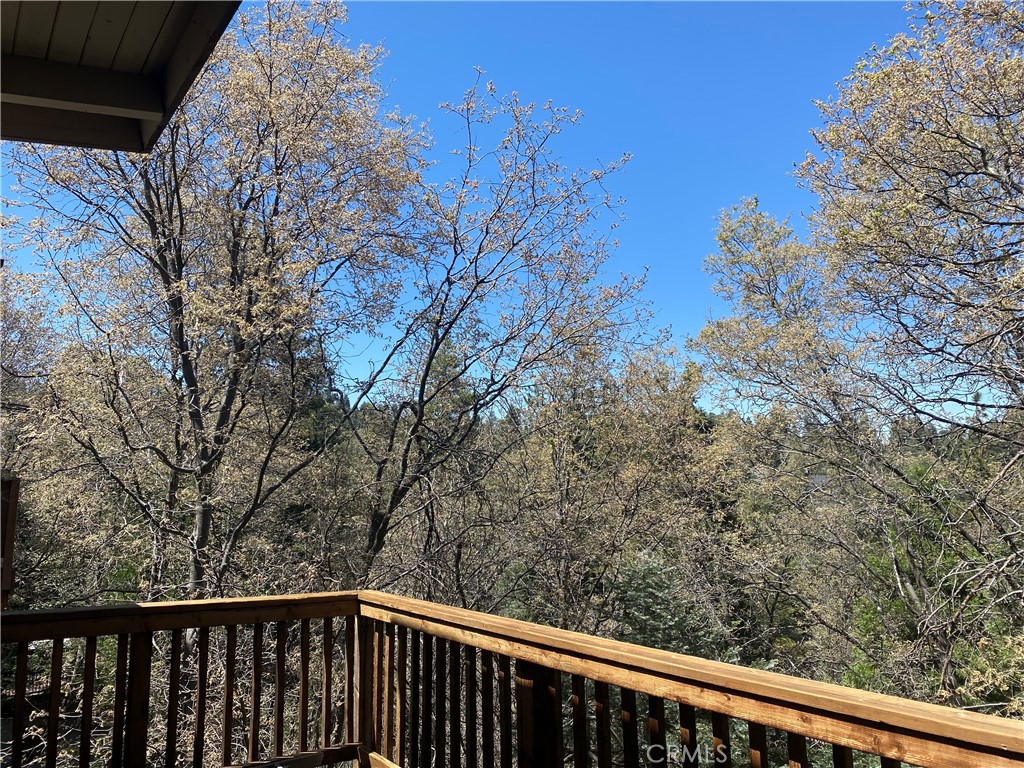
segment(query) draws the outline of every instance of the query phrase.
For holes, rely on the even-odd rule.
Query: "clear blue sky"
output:
[[[651,269],[647,294],[660,326],[671,325],[678,338],[697,333],[710,313],[722,313],[700,264],[714,246],[715,221],[720,211],[749,195],[758,194],[764,208],[780,215],[809,210],[814,201],[797,187],[791,170],[814,145],[808,131],[820,124],[812,99],[827,99],[870,46],[906,30],[909,15],[898,2],[827,3],[823,2],[658,2],[357,2],[350,3],[348,31],[352,42],[381,43],[391,52],[381,71],[393,105],[430,123],[440,155],[461,142],[455,125],[444,121],[436,107],[441,100],[457,100],[474,79],[474,67],[482,67],[501,92],[517,90],[524,100],[553,102],[581,109],[587,117],[579,131],[561,135],[561,151],[569,165],[588,167],[630,151],[635,157],[624,172],[608,181],[611,191],[626,198],[625,221],[617,232],[621,245],[609,268],[615,273]]]
[[[624,171],[608,180],[609,191],[625,198],[624,220],[616,234],[622,244],[608,267],[611,274],[650,272],[646,297],[660,326],[671,325],[679,341],[699,331],[710,313],[724,314],[700,265],[714,247],[715,222],[719,212],[749,195],[758,195],[764,208],[780,215],[810,210],[814,200],[798,188],[791,171],[813,145],[809,130],[820,125],[813,99],[827,99],[870,46],[906,30],[909,15],[900,2],[376,2],[356,0],[348,5],[350,42],[381,43],[390,52],[379,75],[389,90],[388,104],[431,124],[439,160],[463,141],[458,127],[437,110],[440,101],[457,101],[482,67],[501,93],[517,90],[525,101],[553,102],[584,111],[583,126],[561,136],[560,151],[569,166],[588,168],[630,152],[634,158]]]

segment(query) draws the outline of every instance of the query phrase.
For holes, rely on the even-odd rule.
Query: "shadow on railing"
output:
[[[393,763],[421,768],[528,768],[570,765],[580,768],[717,765],[792,766],[912,765],[999,768],[1024,765],[1024,723],[966,712],[680,655],[376,592],[356,592],[5,613],[3,619],[5,718],[4,765],[220,766],[237,765],[315,766],[355,760],[379,766]],[[30,696],[28,681],[45,666],[50,681],[45,691]]]

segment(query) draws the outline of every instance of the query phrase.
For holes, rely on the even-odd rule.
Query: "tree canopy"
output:
[[[917,692],[938,685],[954,702],[972,694],[980,648],[1019,644],[1022,613],[1024,427],[1024,293],[1022,289],[1024,101],[1024,13],[1018,4],[927,5],[918,26],[870,53],[843,83],[838,98],[819,104],[824,126],[813,133],[820,149],[801,164],[798,175],[819,201],[802,239],[750,199],[722,215],[718,252],[707,261],[734,313],[705,327],[696,343],[726,396],[750,410],[749,428],[778,448],[765,470],[791,489],[774,501],[779,517],[768,522],[783,540],[826,547],[846,564],[828,563],[837,592],[852,573],[860,575],[846,606],[886,648],[863,648],[862,674],[914,678]],[[1019,692],[1020,658],[1010,673]],[[811,603],[810,585],[794,587]],[[899,670],[877,665],[886,656]]]

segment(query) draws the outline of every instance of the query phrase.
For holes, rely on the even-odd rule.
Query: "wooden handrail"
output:
[[[435,636],[576,675],[681,702],[715,712],[918,765],[993,768],[1020,768],[1024,763],[1024,722],[1006,719],[707,660],[374,591],[360,591],[358,615],[410,628]]]
[[[686,738],[693,737],[693,707],[712,713],[715,739],[729,740],[728,717],[750,722],[751,748],[764,753],[764,725],[790,734],[791,754],[801,754],[803,736],[921,766],[1004,768],[1024,766],[1024,723],[707,660],[374,591],[365,591],[142,604],[3,613],[2,642],[19,644],[19,689],[25,692],[25,644],[36,640],[119,636],[118,669],[122,669],[131,638],[130,676],[117,672],[118,690],[125,696],[139,732],[127,731],[126,755],[146,752],[145,708],[153,632],[176,631],[171,662],[180,654],[182,629],[228,627],[227,679],[234,679],[234,627],[252,625],[254,645],[261,646],[262,626],[275,623],[274,714],[275,743],[281,752],[286,622],[301,620],[301,709],[308,707],[309,619],[324,619],[324,660],[334,657],[334,638],[330,620],[338,616],[356,617],[345,622],[347,734],[361,735],[363,745],[396,743],[392,755],[401,758],[401,721],[406,703],[405,669],[418,676],[422,649],[422,690],[411,684],[410,732],[415,732],[419,706],[424,717],[435,707],[434,733],[424,724],[421,743],[410,741],[411,761],[444,742],[444,713],[438,709],[445,697],[445,663],[450,670],[450,722],[459,723],[460,658],[466,665],[466,722],[476,722],[476,685],[470,700],[469,682],[476,677],[478,648],[482,711],[511,713],[511,658],[520,714],[548,727],[561,719],[559,703],[544,699],[542,689],[561,690],[560,672],[574,677],[565,685],[581,701],[586,697],[586,680],[595,681],[595,727],[607,730],[608,685],[622,688],[623,712],[637,719],[635,692],[651,697],[652,738],[664,728],[664,699],[687,707]],[[500,735],[502,756],[509,755],[511,732],[504,722],[498,735],[489,726],[480,733],[486,751]],[[331,664],[323,665],[323,712],[331,706]],[[204,700],[206,636],[199,636],[200,700]],[[324,716],[321,745],[330,745],[330,716]],[[61,671],[59,642],[54,644],[52,671]],[[378,722],[381,711],[389,712],[395,703],[395,721]],[[577,704],[572,718],[584,723],[588,713]],[[519,744],[521,760],[530,761],[529,743]],[[433,646],[436,642],[437,680],[431,677]],[[255,701],[259,699],[259,676],[254,678]],[[231,712],[230,689],[224,706]],[[475,755],[476,724],[471,735]],[[298,749],[306,754],[304,735]],[[95,661],[95,639],[89,652]],[[578,750],[587,742],[583,733]]]
[[[343,592],[146,603],[3,612],[2,637],[5,643],[64,638],[126,634],[167,630],[263,623],[301,619],[355,615],[357,610],[358,592]]]

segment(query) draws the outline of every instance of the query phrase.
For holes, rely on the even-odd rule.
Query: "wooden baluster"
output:
[[[555,756],[558,766],[564,766],[564,758],[565,746],[563,724],[563,675],[560,670],[549,670],[550,676],[548,683],[547,695],[550,701],[550,706],[553,714],[552,725],[552,732],[555,743]]]
[[[54,638],[52,647],[49,698],[46,738],[46,768],[55,768],[57,758],[59,726],[62,696],[63,638]]]
[[[586,679],[579,675],[572,675],[571,682],[572,729],[573,735],[573,756],[574,768],[589,768],[590,759],[588,725],[588,701],[586,687]]]
[[[321,749],[327,749],[331,744],[333,709],[333,651],[334,642],[333,621],[331,617],[324,617],[323,622],[323,639],[322,656],[323,660],[322,677],[320,745]]]
[[[137,632],[130,636],[130,661],[127,698],[127,711],[125,721],[125,763],[129,766],[144,766],[147,761],[149,714],[149,704],[151,681],[151,669],[153,638],[152,632]]]
[[[801,735],[787,732],[788,768],[809,768],[810,764],[808,758],[806,742],[806,738]]]
[[[309,692],[310,644],[310,620],[306,618],[301,620],[300,627],[300,664],[299,677],[298,730],[299,739],[298,748],[300,752],[309,751],[308,731],[309,727]]]
[[[115,694],[111,744],[111,768],[121,768],[124,760],[124,714],[127,683],[128,643],[128,636],[123,634],[118,636],[118,641],[115,671]]]
[[[767,730],[765,726],[754,722],[748,722],[748,728],[750,755],[750,760],[751,768],[770,768],[769,761],[767,741]]]
[[[285,621],[279,621],[275,623],[276,655],[274,712],[274,748],[273,755],[278,756],[284,756],[284,714],[286,675],[286,654],[287,626]]]
[[[371,749],[376,740],[375,734],[377,726],[374,715],[374,692],[375,660],[374,647],[375,643],[374,620],[358,616],[357,623],[357,660],[358,672],[356,678],[356,694],[355,698],[358,708],[356,742]]]
[[[181,684],[181,661],[182,629],[176,629],[172,631],[169,661],[168,697],[166,725],[165,750],[165,768],[174,768],[177,762],[177,751],[179,703]]]
[[[665,729],[665,706],[664,701],[661,697],[650,695],[648,703],[648,731],[649,735],[648,762],[654,766],[667,766],[667,743]]]
[[[394,760],[399,765],[404,764],[406,755],[406,736],[408,715],[407,711],[408,701],[408,664],[407,631],[405,627],[397,626],[395,630],[396,636],[396,676],[395,736],[396,740]]]
[[[482,768],[494,768],[495,760],[495,751],[494,730],[496,713],[494,707],[494,680],[495,674],[494,655],[489,651],[480,650],[481,678],[481,708],[482,712],[481,727]]]
[[[447,741],[446,736],[447,672],[447,641],[437,636],[435,640],[436,646],[435,653],[436,673],[434,699],[435,697],[434,729],[435,768],[444,768],[449,765],[446,756]]]
[[[834,768],[854,768],[853,755],[852,749],[848,747],[839,745],[833,745],[832,751],[833,757],[833,764]]]
[[[368,716],[372,724],[370,731],[372,734],[365,744],[373,751],[381,752],[380,739],[382,728],[382,668],[383,664],[382,651],[382,623],[372,620],[368,620],[370,631],[370,667],[369,676],[370,684],[371,708]]]
[[[383,645],[381,656],[382,670],[382,679],[379,686],[381,690],[382,720],[382,742],[380,746],[381,753],[389,760],[393,760],[394,719],[392,713],[395,687],[394,672],[394,624],[388,623],[382,626],[381,638]]]
[[[501,754],[500,759],[501,768],[511,768],[512,764],[512,687],[511,664],[510,657],[501,654],[498,658],[499,671],[498,675],[499,693],[499,730]]]
[[[698,768],[698,737],[696,711],[693,706],[679,703],[681,760],[683,768]]]
[[[97,639],[94,635],[86,638],[84,670],[83,677],[81,732],[80,740],[79,758],[80,768],[89,768],[92,762],[91,749],[93,722],[94,694],[96,673]]]
[[[902,761],[898,760],[899,759],[885,757],[883,756],[880,761],[881,768],[902,768]]]
[[[461,731],[461,682],[462,662],[459,643],[451,640],[449,647],[449,729],[450,754],[449,764],[456,768],[461,765],[461,750],[462,746]]]
[[[12,768],[21,768],[23,759],[25,720],[25,709],[27,693],[27,678],[28,643],[23,641],[18,643],[15,678],[15,693],[12,728]]]
[[[410,633],[411,656],[410,669],[411,676],[410,683],[410,702],[408,731],[409,741],[409,762],[412,768],[420,768],[421,764],[420,739],[420,705],[421,687],[425,678],[422,673],[421,646],[421,633],[413,629]]]
[[[518,768],[546,768],[562,764],[562,733],[560,687],[560,673],[532,662],[516,660],[516,673]]]
[[[628,768],[639,768],[639,751],[637,721],[637,713],[636,692],[631,689],[621,689],[621,721],[623,741],[624,765]]]
[[[612,763],[611,756],[611,720],[609,687],[607,683],[595,681],[595,715],[597,760],[598,768],[611,768]]]
[[[358,742],[372,750],[377,741],[380,723],[376,713],[378,698],[376,690],[377,668],[377,649],[376,622],[371,619],[359,617],[360,689],[358,698],[360,703],[360,737]]]
[[[358,672],[357,659],[356,630],[357,616],[351,615],[345,617],[345,644],[344,659],[345,689],[344,696],[345,736],[342,741],[355,744],[358,740],[358,705],[356,691],[356,683]]]
[[[422,706],[420,764],[426,768],[434,767],[433,752],[432,729],[433,703],[433,683],[434,679],[433,658],[434,637],[428,634],[423,634],[423,643]]]
[[[732,764],[731,757],[730,718],[724,714],[712,712],[712,726],[714,757],[717,766],[724,768],[730,768]]]
[[[552,676],[550,681],[548,694],[552,700],[552,707],[555,714],[554,721],[554,731],[556,738],[556,755],[559,766],[564,765],[565,743],[563,725],[563,704],[565,700],[563,693],[563,672],[556,670],[551,670]]]
[[[263,665],[263,625],[260,621],[253,625],[252,660],[252,681],[250,705],[250,719],[247,744],[247,762],[255,762],[259,759],[260,749],[259,739],[260,733],[262,689]]]
[[[548,669],[548,685],[545,694],[548,698],[551,711],[551,731],[554,742],[554,756],[558,766],[564,766],[564,735],[562,723],[563,689],[562,673],[557,670]]]
[[[234,624],[226,627],[226,650],[223,710],[222,765],[231,765],[233,761],[234,699],[235,674],[237,639],[237,628]]]
[[[478,768],[478,719],[477,696],[477,649],[471,646],[465,646],[464,651],[466,706],[465,716],[466,720],[466,746],[467,768]]]
[[[204,627],[199,630],[198,659],[198,665],[196,687],[196,708],[195,729],[193,737],[193,768],[202,768],[204,762],[205,744],[205,727],[207,699],[207,684],[209,656],[209,627]],[[229,726],[225,725],[224,730],[229,730]]]
[[[380,753],[384,752],[382,736],[385,728],[384,692],[385,626],[383,622],[373,621],[373,661],[372,674],[373,708],[372,712],[373,724],[373,737],[370,742],[374,751]]]

